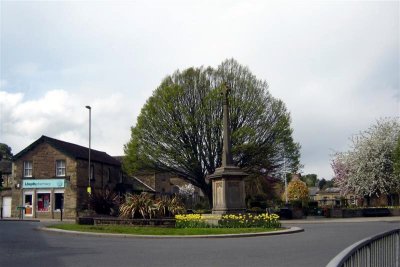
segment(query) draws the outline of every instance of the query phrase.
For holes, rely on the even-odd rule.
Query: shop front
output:
[[[30,218],[28,217],[39,218],[59,218],[64,207],[64,201],[65,179],[24,179],[22,182],[22,206],[24,209],[24,216]]]

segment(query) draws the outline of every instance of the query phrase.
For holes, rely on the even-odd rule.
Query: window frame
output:
[[[53,204],[52,203],[51,191],[46,190],[42,191],[43,190],[38,190],[36,193],[36,211],[39,213],[46,213],[51,212]],[[41,201],[42,203],[42,205],[48,204],[47,208],[45,210],[44,208],[40,209],[39,208],[39,204]],[[44,199],[44,195],[48,195],[48,202],[45,202]],[[43,197],[41,198],[39,196],[39,195],[43,195]],[[39,203],[39,198],[40,199],[43,199],[40,201]]]
[[[56,174],[55,172],[56,177],[65,177],[66,175],[66,160],[62,159],[58,160],[56,160]],[[60,166],[57,164],[62,163],[63,163],[63,166]],[[59,170],[63,170],[63,174],[62,172],[60,175]]]
[[[23,177],[33,177],[33,162],[31,161],[24,161],[23,164]],[[30,174],[28,173],[27,175],[27,173],[30,169]],[[31,166],[28,166],[29,165]]]

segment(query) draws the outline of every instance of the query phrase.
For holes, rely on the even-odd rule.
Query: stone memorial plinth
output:
[[[245,194],[245,189],[244,178],[248,175],[238,167],[234,166],[231,151],[230,129],[229,122],[229,108],[228,95],[231,89],[226,85],[224,83],[223,90],[224,99],[223,108],[223,143],[222,166],[216,169],[214,173],[208,177],[212,183],[213,206],[212,213],[215,214],[242,213],[246,211]]]

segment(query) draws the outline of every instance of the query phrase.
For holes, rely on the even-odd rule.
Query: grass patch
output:
[[[134,235],[205,235],[228,234],[253,233],[264,232],[268,232],[273,231],[282,230],[282,228],[273,229],[259,228],[173,228],[151,227],[136,227],[132,226],[110,225],[105,225],[97,226],[89,225],[67,224],[59,224],[55,225],[49,226],[49,228],[53,228],[65,230],[86,232],[107,233],[131,234]]]

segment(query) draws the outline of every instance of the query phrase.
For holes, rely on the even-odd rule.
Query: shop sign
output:
[[[22,188],[26,189],[43,188],[64,188],[65,184],[65,179],[28,179],[22,181]]]

